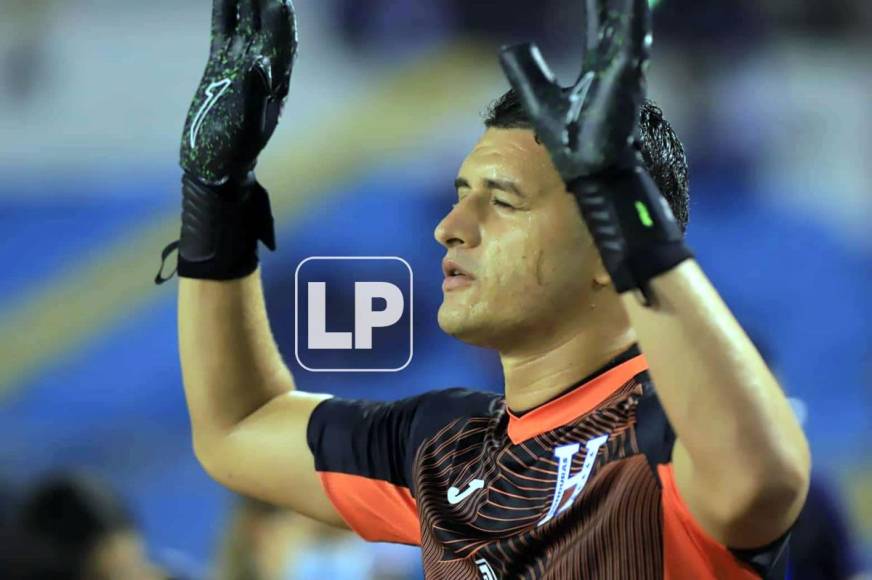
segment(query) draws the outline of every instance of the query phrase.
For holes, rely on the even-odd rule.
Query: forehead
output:
[[[458,176],[465,179],[475,188],[480,181],[488,179],[514,181],[523,191],[536,194],[561,185],[560,178],[545,148],[536,141],[532,130],[524,129],[502,129],[490,128],[483,135],[466,158],[461,166]]]

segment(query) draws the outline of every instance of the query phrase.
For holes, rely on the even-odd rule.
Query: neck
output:
[[[573,384],[595,372],[635,343],[635,334],[628,324],[594,324],[577,325],[573,331],[560,335],[553,335],[551,340],[523,350],[500,353],[505,381],[505,397],[508,408],[515,412],[523,412],[539,406],[560,394]]]

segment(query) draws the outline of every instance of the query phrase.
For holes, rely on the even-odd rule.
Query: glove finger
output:
[[[250,37],[259,27],[259,16],[256,4],[258,0],[238,0],[238,8],[239,20],[238,29],[243,36]]]
[[[272,86],[275,81],[271,77],[273,68],[269,58],[261,56],[256,63],[251,72],[248,80],[250,97],[247,101],[246,112],[246,125],[252,128],[251,136],[254,147],[259,151],[265,147],[276,128],[283,104],[281,100],[270,97],[274,92]]]
[[[626,148],[638,125],[638,118],[644,92],[644,70],[650,43],[650,19],[650,14],[647,10],[647,0],[611,0],[600,51],[604,66],[598,71],[596,89],[590,92],[582,114],[582,126],[581,154],[593,163],[598,158],[611,159],[617,156]]]
[[[291,72],[296,55],[297,43],[297,31],[294,7],[290,0],[259,0],[262,6],[263,30],[267,51],[271,56],[273,69],[275,96],[282,99],[287,95]]]
[[[290,3],[290,0],[255,0],[262,18],[264,30],[269,30],[271,25],[277,24],[277,19],[283,11],[283,8],[288,9],[293,13],[293,7]]]
[[[604,0],[599,23],[598,40],[596,48],[597,69],[601,70],[609,64],[620,50],[628,47],[620,43],[627,36],[623,36],[625,26],[630,20],[630,10],[633,0]]]
[[[263,29],[266,34],[274,38],[277,45],[283,44],[287,45],[296,39],[296,19],[294,6],[290,0],[258,0],[261,6],[261,11],[263,22]]]
[[[510,83],[515,90],[529,115],[535,119],[540,116],[540,112],[553,108],[557,108],[562,97],[562,92],[556,82],[553,74],[536,46],[532,44],[528,43],[505,48],[501,51],[500,58],[503,69]]]
[[[581,140],[582,155],[591,160],[598,158],[613,159],[627,147],[637,125],[641,100],[642,86],[639,67],[634,66],[629,54],[621,52],[612,63],[599,77],[596,89],[590,93],[581,118],[583,125],[580,133],[584,136]]]
[[[647,59],[649,54],[652,41],[652,18],[649,0],[611,0],[610,7],[604,29],[614,50],[609,53],[613,57],[615,52],[622,51],[630,53],[633,59]]]
[[[610,20],[611,33],[608,72],[603,75],[611,78],[605,84],[617,83],[612,90],[623,91],[629,95],[641,94],[640,89],[644,81],[644,68],[649,58],[651,43],[651,16],[648,0],[614,0]]]
[[[592,71],[583,74],[578,80],[568,91],[567,95],[569,103],[564,122],[567,126],[578,121],[582,110],[587,100],[587,96],[596,79],[596,74]]]
[[[635,55],[643,62],[639,63],[644,65],[650,57],[650,54],[653,41],[652,11],[648,0],[634,0],[632,8],[632,17],[630,25],[631,29],[630,34]]]
[[[599,42],[599,36],[601,21],[600,16],[601,0],[585,0],[585,16],[586,20],[585,37],[585,55],[595,53]]]
[[[256,83],[250,88],[260,95],[266,97],[270,95],[274,86],[273,69],[270,57],[265,56],[259,56],[256,60],[251,73],[251,82]]]
[[[267,68],[268,62],[258,59],[247,71],[242,80],[245,98],[242,104],[241,116],[238,131],[233,149],[225,163],[224,171],[233,175],[240,175],[252,170],[258,154],[262,149],[266,142],[264,135],[267,131],[265,114],[268,100],[269,73]]]
[[[212,49],[214,51],[225,43],[232,35],[236,24],[237,4],[237,0],[213,0],[212,23]]]

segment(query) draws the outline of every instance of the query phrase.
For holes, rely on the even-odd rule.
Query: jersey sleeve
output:
[[[657,466],[662,489],[663,529],[665,579],[700,578],[722,578],[726,580],[782,580],[785,576],[788,540],[787,534],[772,544],[756,550],[733,550],[716,541],[695,520],[680,495],[675,482],[671,464]]]
[[[637,441],[641,452],[647,457],[649,464],[656,474],[661,487],[664,572],[664,578],[668,580],[715,578],[726,580],[780,580],[785,578],[789,534],[762,548],[751,550],[734,550],[716,541],[697,523],[680,494],[675,482],[671,460],[676,437],[656,395],[652,384],[648,382],[637,408]]]
[[[309,420],[307,438],[324,491],[340,515],[351,528],[365,540],[420,545],[420,529],[414,487],[413,465],[418,447],[425,438],[455,418],[469,412],[482,402],[482,396],[494,398],[488,394],[458,389],[426,393],[426,394],[389,403],[383,403],[335,398],[324,401],[315,410]]]

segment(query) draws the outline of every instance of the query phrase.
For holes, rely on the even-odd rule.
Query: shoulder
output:
[[[664,517],[664,546],[681,557],[668,557],[667,568],[677,565],[676,573],[680,570],[687,571],[689,566],[699,565],[701,570],[714,568],[721,571],[733,571],[737,578],[752,577],[749,568],[761,578],[783,578],[785,573],[788,534],[769,545],[754,550],[736,550],[718,543],[705,532],[692,515],[680,495],[672,474],[672,454],[676,441],[676,435],[660,402],[654,385],[647,372],[637,377],[643,388],[636,409],[636,437],[640,453],[644,454],[656,476],[662,491],[661,501]]]
[[[501,405],[502,398],[499,394],[460,388],[431,391],[391,402],[381,402],[335,398],[328,399],[319,404],[311,416],[308,431],[309,444],[313,449],[323,447],[324,442],[337,441],[344,445],[370,445],[376,440],[385,440],[386,444],[402,451],[411,458],[420,443],[450,423],[463,417],[488,416],[498,411]]]
[[[503,397],[495,393],[464,388],[451,388],[426,393],[418,397],[416,417],[413,433],[413,437],[416,443],[420,443],[448,425],[460,419],[490,416],[498,412],[502,405]]]
[[[499,394],[485,391],[457,387],[446,389],[430,391],[419,396],[421,406],[445,416],[470,416],[488,414],[493,410],[495,404],[499,404],[504,398]]]
[[[500,408],[502,397],[496,394],[465,389],[448,389],[428,392],[392,402],[381,402],[335,398],[326,399],[317,406],[310,417],[307,429],[307,442],[314,456],[317,471],[351,474],[410,487],[413,461],[421,444],[444,427],[463,417],[487,416]]]
[[[447,420],[454,417],[486,413],[498,402],[503,399],[499,394],[462,388],[450,388],[448,389],[428,391],[421,394],[392,401],[375,401],[339,398],[328,398],[321,402],[314,411],[315,415],[356,414],[368,418],[377,418],[395,417],[407,420],[418,419]]]

